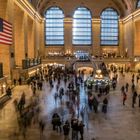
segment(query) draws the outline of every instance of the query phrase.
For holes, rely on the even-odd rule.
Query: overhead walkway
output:
[[[42,59],[42,63],[55,63],[53,62],[63,63],[66,62],[64,63],[69,62],[73,62],[77,60],[76,58],[72,57],[47,57],[44,59]],[[91,58],[91,61],[98,62],[103,62],[104,61],[106,63],[123,63],[132,62],[132,59],[128,58]]]

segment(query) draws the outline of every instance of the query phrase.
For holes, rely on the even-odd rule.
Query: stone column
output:
[[[28,52],[28,58],[34,58],[35,56],[35,49],[34,38],[35,40],[34,35],[34,23],[33,19],[28,16],[27,25],[27,31],[28,39],[27,37],[28,42],[27,40],[28,44],[28,50],[27,48]]]
[[[134,52],[133,54],[134,50],[134,32],[133,34],[134,31],[133,20],[132,19],[124,21],[123,25],[124,23],[124,45],[125,49],[128,49],[128,55],[129,57],[133,57]]]
[[[66,17],[64,20],[64,41],[65,47],[64,50],[65,48],[65,53],[73,53],[72,37],[72,18]]]
[[[123,43],[124,37],[124,32],[123,28],[124,30],[123,26],[123,22],[121,20],[119,23],[119,45],[118,52],[120,56],[124,56],[125,54],[124,41]]]
[[[26,58],[25,57],[25,37],[26,39],[25,33],[25,29],[24,12],[16,5],[14,5],[14,24],[15,30],[14,28],[15,43],[14,42],[15,50],[15,57],[16,65],[21,66],[22,64],[22,59]],[[26,21],[26,18],[25,19]]]
[[[45,51],[45,34],[44,21],[40,22],[42,21],[39,22],[38,20],[39,24],[39,28],[40,36],[40,44],[39,42],[40,46],[39,44],[39,50],[37,50],[40,56],[42,57],[46,56]]]
[[[34,44],[35,52],[35,56],[37,56],[37,45],[38,47],[36,38],[37,34],[37,23],[35,18],[34,20]]]
[[[4,75],[8,76],[8,79],[12,78],[11,77],[11,68],[15,67],[14,66],[14,51],[13,46],[14,46],[13,44],[11,45],[0,44],[0,62],[4,63],[3,64],[3,71]],[[0,3],[0,17],[8,22],[12,24],[13,30],[14,33],[13,18],[13,10],[14,2],[11,0],[1,0]],[[14,37],[13,38],[14,40]]]
[[[28,18],[27,13],[24,13],[24,24],[23,22],[24,26],[23,24],[24,38],[24,44],[23,49],[25,50],[23,55],[24,55],[25,58],[28,58],[29,53],[28,55],[28,48],[29,50],[28,45],[28,41],[29,37],[28,34],[29,30],[32,30],[27,27],[29,27],[28,22]],[[31,41],[31,40],[30,39],[30,41]]]
[[[140,56],[140,19],[136,21],[134,23],[134,56]]]
[[[100,39],[100,19],[93,19],[92,22],[92,39],[93,43],[92,48],[92,54],[95,55],[101,55]]]

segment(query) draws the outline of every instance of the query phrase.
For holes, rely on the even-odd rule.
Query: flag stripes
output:
[[[12,40],[12,25],[6,21],[0,18],[0,43],[8,45],[12,45],[13,41]]]

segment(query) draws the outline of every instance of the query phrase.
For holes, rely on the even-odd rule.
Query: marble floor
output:
[[[109,97],[109,103],[108,110],[107,114],[103,114],[100,110],[101,110],[100,104],[98,115],[88,110],[87,103],[87,98],[86,91],[82,85],[80,88],[80,108],[85,107],[84,122],[85,126],[84,135],[84,140],[91,140],[95,137],[95,140],[140,140],[140,109],[138,106],[138,98],[137,103],[133,109],[131,103],[132,98],[131,89],[129,89],[127,102],[125,106],[122,105],[122,97],[120,89],[123,83],[129,82],[131,87],[131,79],[132,73],[127,73],[124,78],[119,74],[118,84],[115,91],[111,90]],[[56,103],[54,99],[55,89],[57,88],[50,89],[49,84],[44,82],[42,91],[37,91],[39,96],[39,105],[41,109],[40,117],[45,119],[46,125],[44,133],[42,137],[40,137],[39,125],[32,125],[27,129],[26,140],[63,140],[63,133],[58,133],[52,130],[51,119],[52,113],[57,112],[61,116],[63,116],[63,121],[71,118],[71,115],[66,107],[65,102],[67,100],[67,96],[64,97],[61,105],[59,99]],[[6,103],[6,104],[0,111],[0,140],[24,140],[25,138],[19,133],[18,126],[18,121],[17,123],[18,116],[15,110],[13,102],[15,99],[19,99],[24,90],[26,97],[26,104],[28,104],[32,97],[32,92],[30,87],[26,85],[16,86],[13,91],[12,99]],[[140,93],[140,83],[137,83],[137,89],[139,95]],[[67,87],[62,81],[61,83],[61,87]]]

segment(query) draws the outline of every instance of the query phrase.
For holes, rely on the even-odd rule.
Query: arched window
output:
[[[136,7],[136,8],[140,8],[140,0],[137,0]]]
[[[73,18],[73,45],[91,45],[91,35],[92,25],[91,21],[92,23],[92,18],[91,13],[87,8],[83,7],[79,7],[74,13]]]
[[[119,25],[118,20],[119,22],[119,17],[117,11],[115,11],[115,10],[111,8],[108,8],[104,10],[101,15],[101,45],[112,45],[117,46],[119,43]]]
[[[45,41],[46,45],[64,45],[64,15],[62,10],[58,7],[52,7],[48,9],[45,14]]]

